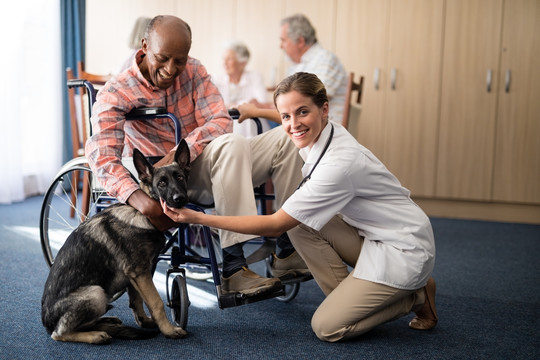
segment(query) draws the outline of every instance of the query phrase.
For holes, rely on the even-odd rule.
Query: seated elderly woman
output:
[[[263,82],[262,76],[258,73],[246,70],[246,66],[250,57],[249,51],[245,44],[235,41],[225,43],[224,48],[223,57],[224,73],[212,76],[213,81],[223,96],[225,104],[228,108],[235,108],[240,104],[254,101],[259,102],[267,102],[266,89]],[[233,127],[233,132],[237,133],[249,138],[257,135],[257,129],[256,124],[252,121],[247,121],[239,122],[235,121]],[[268,120],[260,118],[263,132],[271,128],[270,124]]]

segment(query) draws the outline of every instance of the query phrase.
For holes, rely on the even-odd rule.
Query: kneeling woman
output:
[[[435,284],[431,276],[434,265],[435,249],[432,227],[427,216],[410,198],[410,194],[374,155],[359,143],[341,126],[328,121],[329,107],[325,87],[314,74],[297,73],[283,80],[274,92],[274,102],[278,110],[283,128],[298,148],[305,162],[302,172],[305,177],[295,193],[272,215],[250,216],[216,216],[184,209],[179,210],[164,208],[164,212],[175,221],[205,225],[237,232],[267,236],[277,236],[287,231],[295,248],[304,260],[316,281],[326,296],[312,318],[312,330],[323,341],[337,341],[358,336],[378,325],[403,316],[413,311],[417,314],[409,324],[410,328],[425,330],[433,328],[437,322],[435,303]]]

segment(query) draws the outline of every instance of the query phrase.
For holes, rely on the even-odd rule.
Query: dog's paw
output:
[[[92,334],[90,338],[89,339],[88,343],[93,344],[99,344],[97,345],[104,344],[108,344],[111,340],[112,338],[108,333],[100,331],[95,331],[97,332],[91,332]]]
[[[82,342],[92,344],[106,344],[110,342],[112,338],[107,332],[100,331],[77,332],[60,335],[56,331],[52,333],[51,338],[56,341],[71,342]]]
[[[158,327],[158,326],[155,321],[151,318],[146,316],[137,316],[136,319],[137,324],[142,328],[149,329],[154,329]]]
[[[178,339],[183,338],[187,335],[187,332],[183,329],[180,327],[173,327],[172,331],[167,333],[163,333],[166,338]]]

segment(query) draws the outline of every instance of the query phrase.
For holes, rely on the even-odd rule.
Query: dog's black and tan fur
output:
[[[153,263],[163,247],[165,240],[164,234],[155,228],[146,217],[129,205],[115,204],[84,222],[70,235],[56,257],[46,282],[42,299],[42,322],[54,340],[93,343],[106,343],[113,337],[134,339],[154,337],[159,332],[139,329],[122,325],[121,321],[114,317],[102,317],[111,307],[109,303],[115,294],[127,288],[129,297],[129,303],[137,323],[143,328],[158,328],[168,338],[182,338],[187,334],[182,328],[173,326],[166,317],[163,302],[152,281],[152,271]],[[134,151],[133,159],[141,182],[141,188],[156,200],[163,199],[169,207],[180,208],[187,204],[187,182],[190,154],[186,143],[183,139],[175,153],[175,162],[164,167],[154,168],[138,150]],[[144,301],[152,317],[147,316],[143,307]]]

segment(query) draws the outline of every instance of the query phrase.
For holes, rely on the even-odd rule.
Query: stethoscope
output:
[[[333,124],[329,124],[331,125],[331,129],[330,134],[323,149],[323,150],[320,155],[310,172],[307,176],[303,178],[299,185],[298,184],[297,190],[299,189],[310,179],[313,172],[325,154],[331,142],[333,137],[334,129]]]

